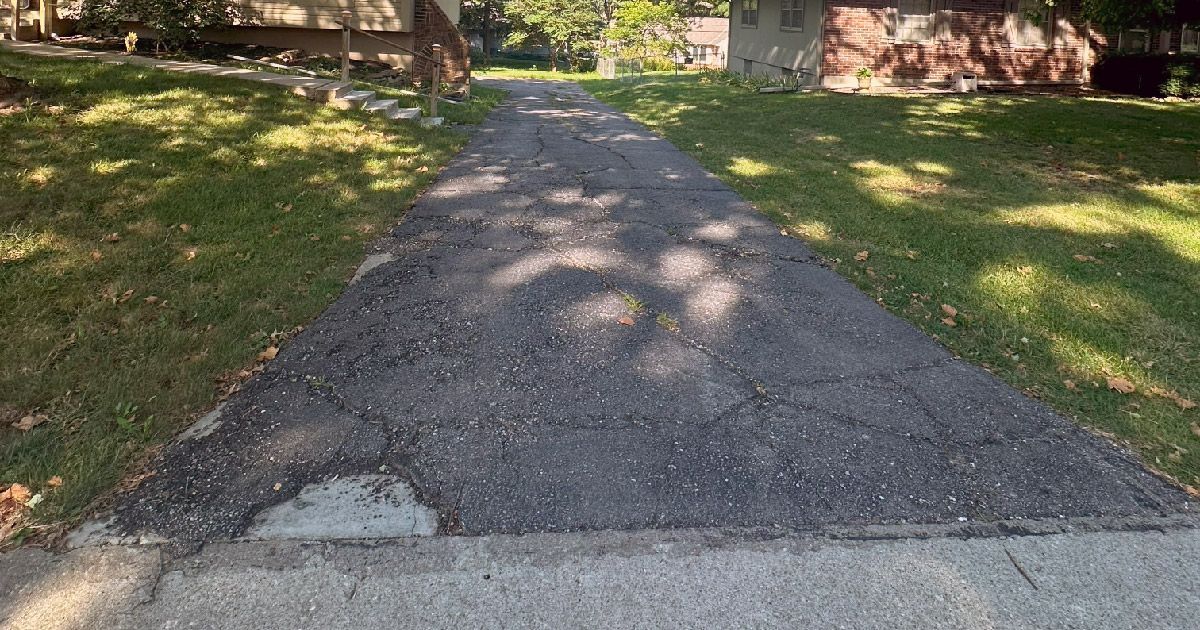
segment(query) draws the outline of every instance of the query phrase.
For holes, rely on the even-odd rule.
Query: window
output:
[[[706,64],[708,60],[708,46],[697,46],[697,54],[695,55],[701,64]]]
[[[742,0],[741,7],[741,25],[744,27],[752,27],[756,28],[758,24],[759,0]]]
[[[752,76],[754,67],[753,61],[747,59],[743,61],[743,73],[747,76]]]
[[[899,0],[898,5],[896,33],[895,39],[899,42],[925,42],[933,39],[935,23],[933,0]]]
[[[1150,42],[1149,32],[1144,29],[1132,29],[1122,32],[1119,37],[1118,49],[1123,52],[1149,52]]]
[[[1046,6],[1043,0],[1013,0],[1010,4],[1010,13],[1007,17],[1009,21],[1010,39],[1013,46],[1020,47],[1049,47],[1051,41],[1051,32],[1053,25],[1053,12],[1051,8]]]
[[[781,0],[781,28],[785,30],[803,30],[804,24],[804,5],[807,0]]]
[[[1184,25],[1181,36],[1181,44],[1180,49],[1182,53],[1200,53],[1200,27]]]

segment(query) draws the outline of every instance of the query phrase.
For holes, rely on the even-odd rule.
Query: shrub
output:
[[[667,71],[674,70],[676,66],[672,59],[664,57],[647,57],[642,60],[644,71]]]
[[[182,45],[195,42],[203,29],[230,25],[241,16],[242,12],[236,0],[80,0],[77,11],[80,27],[86,31],[104,34],[112,34],[117,32],[122,21],[136,20],[155,31],[158,42],[169,47]]]
[[[1200,98],[1200,55],[1129,54],[1131,55],[1109,55],[1095,65],[1092,75],[1093,83],[1100,88],[1116,92],[1152,97],[1167,96]]]

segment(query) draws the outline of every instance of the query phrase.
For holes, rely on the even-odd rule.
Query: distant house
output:
[[[1194,25],[1186,24],[1179,28],[1154,33],[1147,29],[1132,29],[1122,32],[1116,37],[1110,39],[1110,50],[1125,53],[1168,53],[1200,54],[1200,24]]]
[[[860,66],[872,69],[877,83],[894,86],[947,82],[956,71],[976,73],[981,83],[1082,83],[1097,53],[1106,49],[1110,40],[1090,29],[1080,17],[1080,0],[1064,0],[1050,10],[1039,0],[732,0],[728,69],[745,73],[774,75],[803,73],[811,83],[832,86],[854,85],[854,73]]]
[[[676,63],[688,63],[695,67],[724,67],[728,50],[730,22],[727,18],[719,17],[695,17],[688,18],[687,47],[686,53],[676,54]]]

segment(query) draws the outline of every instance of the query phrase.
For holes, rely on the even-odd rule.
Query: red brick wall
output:
[[[826,0],[826,16],[822,73],[827,77],[852,75],[858,67],[870,67],[885,83],[890,79],[897,81],[944,80],[958,70],[975,71],[983,81],[1077,81],[1081,75],[1083,24],[1077,19],[1078,9],[1071,11],[1072,28],[1067,29],[1065,45],[1046,49],[1016,49],[1009,45],[1005,27],[1004,0],[955,0],[952,4],[950,40],[918,44],[894,43],[885,40],[884,8],[896,6],[894,0]]]
[[[415,49],[425,55],[432,55],[432,44],[441,44],[444,63],[442,78],[445,83],[458,84],[466,83],[469,79],[470,70],[469,44],[445,13],[433,0],[417,0],[415,8]],[[418,58],[414,60],[413,79],[428,83],[432,75],[432,63]]]

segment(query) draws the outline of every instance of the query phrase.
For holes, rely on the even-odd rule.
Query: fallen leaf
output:
[[[3,494],[7,494],[9,499],[23,505],[27,503],[32,497],[32,492],[25,486],[18,483],[13,483]]]
[[[94,262],[98,262],[103,259],[103,254],[98,250],[92,250],[90,254],[91,258]]]
[[[105,242],[112,243],[118,242],[121,240],[121,236],[117,233],[111,233],[105,236],[101,239]]]
[[[45,414],[30,414],[11,424],[11,426],[23,432],[27,432],[39,425],[49,421],[49,417]]]
[[[941,320],[942,323],[947,326],[952,328],[957,326],[957,322],[953,318],[947,317]]]
[[[130,300],[133,296],[135,292],[133,289],[129,289],[122,294],[122,296],[117,299],[117,303],[124,303]]]
[[[181,232],[187,233],[191,231],[191,227],[190,224],[181,224],[178,226]]]
[[[276,204],[276,207],[280,209],[284,213],[288,213],[292,211],[293,207],[292,203],[283,203],[281,202]]]
[[[144,302],[148,304],[153,304],[157,303],[160,299],[156,296],[152,295],[145,298],[144,297]]]
[[[1118,377],[1108,377],[1106,382],[1109,389],[1124,394],[1130,394],[1136,391],[1136,386],[1126,379]]]
[[[46,481],[46,485],[52,488],[57,488],[63,486],[63,480],[61,476],[55,475]]]
[[[1072,257],[1077,261],[1097,264],[1101,264],[1101,261],[1093,256],[1089,255],[1076,254]]]
[[[420,173],[425,173],[429,171],[430,170],[428,166],[422,166],[416,170]]]
[[[908,259],[913,260],[917,260],[919,256],[919,252],[915,250],[908,250],[905,254]]]
[[[194,260],[197,255],[197,250],[194,248],[189,248],[184,250],[184,254],[185,260],[190,261]]]
[[[1157,387],[1151,387],[1149,391],[1149,395],[1156,395],[1167,399],[1173,402],[1183,410],[1189,410],[1197,407],[1196,403],[1181,396],[1177,391],[1171,390],[1169,391],[1163,388]]]
[[[1076,383],[1072,380],[1067,379],[1063,381],[1064,386],[1069,390],[1074,391],[1078,391],[1078,387]]]
[[[1017,271],[1022,275],[1027,276],[1034,274],[1034,268],[1031,266],[1021,266],[1017,267]]]
[[[627,315],[621,317],[617,320],[620,325],[627,326],[634,326],[635,322],[632,318]]]
[[[278,348],[275,346],[270,346],[260,353],[257,357],[257,361],[263,362],[270,361],[275,359],[278,353]]]
[[[864,250],[859,252],[855,254],[854,259],[859,262],[865,262],[869,259],[870,255],[869,251]]]
[[[1108,242],[1102,244],[1102,246],[1107,249],[1114,249],[1118,247],[1118,245],[1114,243]]]
[[[958,312],[956,308],[950,305],[946,304],[942,304],[940,308],[943,313],[951,318],[958,316]]]

